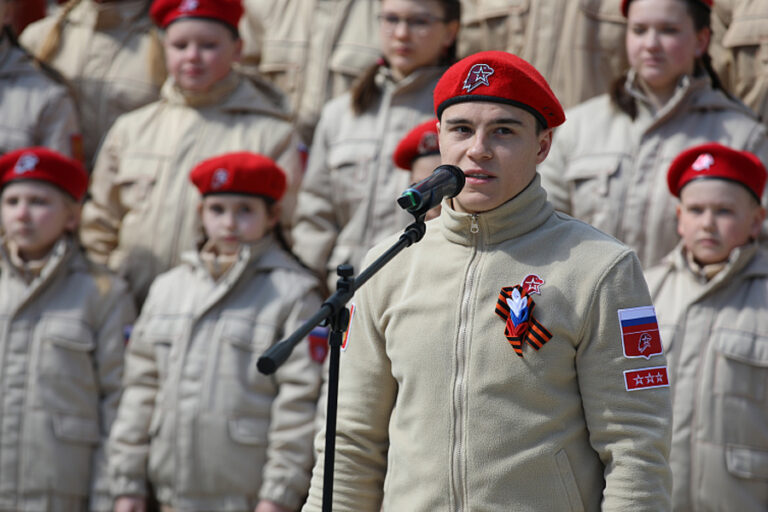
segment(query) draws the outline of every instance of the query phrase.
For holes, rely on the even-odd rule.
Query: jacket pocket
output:
[[[371,155],[375,153],[376,142],[366,137],[362,137],[353,141],[336,144],[330,147],[328,153],[328,168],[330,173],[332,190],[335,190],[332,200],[337,220],[342,230],[358,212],[367,207],[367,200],[372,182],[376,164]]]
[[[231,439],[240,444],[255,446],[266,445],[267,441],[268,426],[268,422],[266,418],[237,418],[228,420],[228,430]]]
[[[749,447],[733,445],[726,445],[726,465],[729,473],[740,478],[768,480],[768,451],[755,449]]]
[[[164,157],[152,154],[129,154],[121,157],[119,174],[115,177],[115,186],[117,187],[119,200],[124,209],[131,211],[143,210],[148,206],[151,195],[156,183],[158,171]]]
[[[621,12],[620,6],[620,2],[607,2],[604,0],[579,0],[579,8],[587,17],[602,21],[618,23],[622,25],[626,25],[626,20]]]
[[[55,377],[95,389],[96,385],[92,353],[96,347],[95,339],[91,328],[80,318],[49,315],[42,318],[40,324],[41,347],[40,354],[40,374]]]
[[[64,415],[54,415],[53,422],[53,428],[55,436],[61,440],[69,442],[95,445],[99,443],[101,439],[98,422],[93,419]]]
[[[569,188],[571,208],[573,216],[592,224],[600,229],[608,230],[610,223],[610,201],[612,181],[618,176],[620,165],[620,155],[594,155],[576,159],[570,163],[563,174]]]
[[[146,324],[141,327],[141,335],[152,347],[154,352],[158,374],[159,381],[162,383],[168,375],[171,350],[176,339],[184,333],[185,323],[184,317],[162,316],[150,317]]]
[[[329,62],[329,68],[335,73],[345,75],[352,80],[360,75],[375,62],[380,52],[377,47],[365,47],[349,45],[340,45],[335,48]]]
[[[289,96],[294,96],[300,85],[299,78],[302,64],[305,60],[305,56],[308,51],[308,44],[279,40],[272,40],[266,39],[263,44],[259,66],[259,71],[279,88]]]
[[[223,342],[218,374],[222,376],[228,376],[234,379],[237,387],[252,388],[259,377],[256,362],[263,352],[275,342],[276,330],[275,326],[261,323],[255,323],[252,318],[240,317],[233,315],[223,315],[220,321],[221,338]],[[229,403],[236,396],[231,396],[225,403]],[[225,386],[226,379],[219,384]]]
[[[757,401],[763,401],[765,397],[766,380],[768,380],[768,337],[762,336],[752,333],[726,329],[718,329],[714,335],[716,355],[714,382],[714,392],[718,394],[742,397]]]
[[[741,13],[737,11],[723,38],[722,42],[723,46],[729,49],[733,49],[746,46],[757,46],[768,43],[768,9],[764,15],[756,15],[748,13]]]
[[[565,450],[561,450],[555,454],[555,461],[563,488],[564,494],[567,498],[570,506],[570,512],[584,512],[584,508],[576,481],[573,472],[572,468]]]

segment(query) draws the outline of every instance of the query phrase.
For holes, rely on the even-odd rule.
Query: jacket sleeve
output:
[[[157,362],[153,344],[145,335],[143,326],[146,322],[147,314],[141,314],[132,331],[126,355],[122,397],[110,435],[108,447],[109,459],[109,471],[112,495],[116,497],[123,495],[146,495],[147,468],[149,449],[150,425],[159,384]],[[145,305],[145,311],[152,311],[151,295]]]
[[[568,138],[569,134],[566,125],[555,130],[553,134],[553,141],[548,155],[543,162],[539,165],[537,170],[541,176],[541,185],[547,192],[548,199],[556,209],[567,214],[571,214],[571,201],[568,183],[564,176],[568,163],[567,159],[569,142]]]
[[[768,167],[768,130],[763,123],[757,123],[751,133],[744,149],[756,155],[764,165]],[[759,239],[762,246],[764,247],[768,246],[768,218],[763,222],[763,228]],[[762,202],[763,207],[768,208],[768,188],[763,193]]]
[[[302,144],[300,138],[291,126],[290,132],[287,133],[273,158],[280,167],[286,173],[287,183],[286,191],[280,203],[282,208],[281,215],[281,225],[286,233],[290,233],[296,208],[298,192],[303,178],[304,170],[299,148]]]
[[[292,234],[294,253],[322,279],[325,279],[329,257],[338,237],[340,230],[334,210],[333,195],[330,172],[327,163],[328,144],[327,139],[331,127],[328,112],[326,108],[316,130],[308,161],[307,171],[300,189]]]
[[[97,343],[96,350],[96,368],[99,381],[99,409],[102,440],[94,456],[91,490],[90,510],[98,512],[108,512],[112,510],[112,502],[107,464],[107,444],[110,431],[115,418],[122,388],[122,380],[126,329],[133,323],[135,316],[133,301],[124,283],[105,275],[99,278],[106,282],[111,282],[109,295],[102,298],[101,306],[104,312],[103,316],[104,320],[96,334]]]
[[[111,253],[118,245],[120,228],[125,212],[121,204],[119,194],[119,186],[117,180],[120,164],[121,132],[119,119],[108,133],[98,153],[89,188],[89,199],[83,207],[82,221],[80,231],[80,238],[89,256],[92,260],[102,264],[107,264]]]
[[[633,252],[624,252],[604,274],[591,292],[591,304],[586,313],[576,357],[576,368],[590,442],[604,464],[605,485],[602,510],[606,512],[631,510],[636,511],[661,512],[671,510],[671,476],[668,460],[671,432],[671,404],[669,387],[650,388],[628,391],[623,377],[626,370],[666,366],[665,355],[656,355],[647,360],[643,357],[630,359],[624,356],[618,310],[652,305],[638,259]]]
[[[48,101],[41,113],[37,126],[38,132],[35,138],[38,145],[48,147],[79,160],[83,159],[81,134],[75,105],[73,100],[67,93],[64,87],[52,87],[52,92]],[[90,161],[84,163],[90,166]]]
[[[386,352],[385,337],[379,326],[379,315],[375,308],[377,295],[373,286],[375,277],[357,292],[354,312],[350,327],[346,350],[342,352],[339,385],[333,496],[333,511],[341,512],[379,511],[382,503],[384,481],[387,470],[387,456],[389,443],[388,428],[397,393],[397,383],[391,372],[391,363]],[[302,512],[319,512],[322,508],[325,441],[325,427],[316,438],[315,444],[316,458],[308,500]]]
[[[277,394],[272,404],[268,439],[267,460],[263,472],[263,482],[259,495],[261,499],[267,499],[294,510],[300,507],[308,489],[313,460],[313,441],[315,426],[316,407],[321,380],[322,365],[311,359],[307,340],[296,346],[288,360],[278,369],[274,378],[277,389]],[[284,334],[289,334],[319,309],[321,302],[317,292],[309,292],[293,301],[284,326]]]

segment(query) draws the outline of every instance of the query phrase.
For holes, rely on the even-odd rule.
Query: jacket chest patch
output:
[[[536,350],[540,349],[553,335],[540,323],[536,320],[533,314],[535,307],[535,303],[532,297],[533,294],[540,294],[540,289],[544,282],[538,275],[530,275],[523,279],[523,284],[502,288],[496,305],[495,312],[505,323],[504,335],[518,356],[523,358],[523,346],[526,342]]]

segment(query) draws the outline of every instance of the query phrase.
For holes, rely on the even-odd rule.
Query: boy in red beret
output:
[[[768,254],[755,242],[767,212],[760,204],[766,180],[766,169],[755,155],[710,142],[686,150],[673,161],[668,173],[669,190],[679,201],[677,209],[679,245],[661,264],[647,271],[648,283],[659,315],[664,345],[670,365],[670,380],[673,392],[673,433],[670,459],[673,475],[673,508],[677,510],[758,512],[765,510],[768,484],[761,469],[768,450],[768,340]]]
[[[242,43],[236,27],[243,11],[239,0],[154,0],[150,10],[151,18],[163,32],[163,42],[169,75],[158,101],[120,117],[106,136],[99,152],[92,178],[89,202],[84,206],[82,238],[90,256],[126,277],[138,304],[142,303],[154,277],[178,264],[183,252],[195,249],[199,232],[198,217],[194,213],[197,203],[197,195],[186,174],[196,163],[219,154],[246,150],[261,153],[278,162],[287,175],[283,221],[288,224],[302,172],[299,150],[300,141],[279,94],[269,86],[259,85],[234,71],[233,66],[240,57]]]
[[[428,177],[441,163],[436,119],[431,119],[416,126],[400,141],[393,154],[393,161],[398,168],[410,171],[412,183],[416,183]],[[426,212],[425,220],[430,220],[440,215],[440,207],[439,205]]]
[[[315,416],[322,365],[312,359],[308,345],[298,347],[274,376],[265,377],[256,371],[256,361],[267,348],[292,332],[320,307],[319,283],[276,239],[281,200],[286,190],[285,173],[270,159],[261,155],[243,152],[226,154],[203,161],[188,176],[201,195],[198,211],[206,239],[198,251],[185,254],[182,264],[155,279],[133,333],[126,360],[125,389],[110,440],[110,464],[116,512],[144,511],[148,482],[152,485],[164,511],[292,512],[300,506],[309,484]]]
[[[505,52],[481,52],[458,62],[444,73],[433,93],[442,163],[461,167],[467,183],[455,198],[443,200],[441,216],[428,224],[423,240],[400,255],[356,293],[354,310],[341,362],[333,511],[525,510],[529,511],[606,510],[670,511],[671,480],[668,462],[670,407],[667,371],[651,301],[637,257],[629,248],[580,221],[554,212],[535,168],[546,158],[552,141],[552,129],[565,121],[562,108],[542,76],[526,61]],[[321,511],[323,457],[316,464],[305,512]],[[395,242],[390,237],[369,252],[368,263]]]
[[[3,235],[0,250],[0,409],[0,511],[40,510],[70,512],[110,512],[112,504],[107,473],[105,445],[120,395],[125,333],[134,319],[133,303],[124,282],[89,263],[81,253],[75,236],[80,216],[80,205],[87,188],[87,173],[79,162],[43,147],[30,147],[0,156],[0,215]]]

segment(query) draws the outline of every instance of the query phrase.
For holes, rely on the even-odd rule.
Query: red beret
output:
[[[525,109],[532,114],[548,129],[557,126],[565,122],[565,115],[561,105],[544,78],[531,64],[512,54],[500,51],[487,51],[474,54],[461,60],[449,68],[438,81],[434,93],[434,106],[438,120],[447,106],[468,101],[484,101],[502,103]]]
[[[236,28],[244,11],[240,0],[154,0],[150,9],[150,15],[155,24],[165,29],[170,23],[180,18],[207,18],[219,21]]]
[[[190,180],[199,190],[202,195],[229,193],[262,196],[278,201],[282,198],[287,186],[285,173],[280,169],[274,161],[262,155],[246,152],[233,152],[211,158],[198,164],[190,173]]]
[[[418,125],[409,132],[399,143],[393,155],[393,161],[400,169],[411,170],[413,162],[420,157],[430,155],[439,154],[438,136],[436,119],[432,119]]]
[[[621,9],[622,14],[626,17],[627,17],[628,13],[628,9],[629,5],[632,0],[622,0]],[[713,0],[697,0],[699,1],[707,7],[711,9],[713,5]]]
[[[65,192],[78,202],[82,200],[87,190],[89,178],[87,172],[79,161],[70,158],[50,149],[43,147],[30,147],[13,151],[0,157],[0,186],[4,186],[13,181],[24,180],[36,180],[46,182],[54,185]]]
[[[669,189],[674,196],[679,197],[681,189],[688,183],[694,180],[705,178],[722,179],[739,183],[749,190],[759,202],[766,182],[766,169],[762,163],[754,154],[744,151],[740,151],[715,143],[708,143],[687,149],[678,155],[671,163],[667,178]]]

